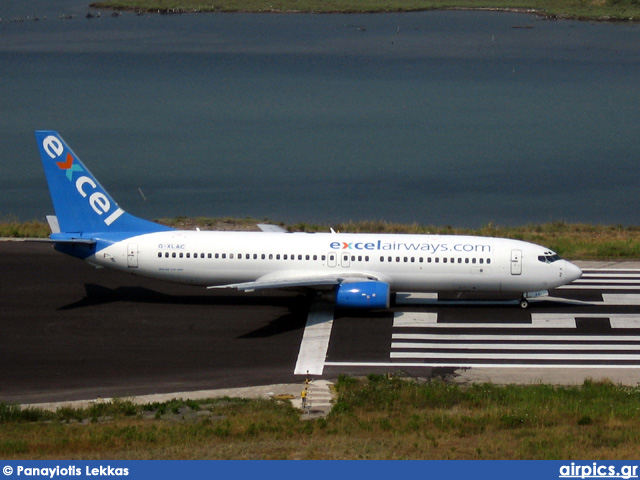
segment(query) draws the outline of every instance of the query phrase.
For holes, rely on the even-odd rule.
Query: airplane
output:
[[[487,294],[509,294],[517,298],[522,309],[528,307],[530,298],[548,294],[549,290],[569,283],[581,277],[581,269],[545,247],[518,240],[477,236],[339,233],[291,233],[277,226],[260,224],[261,232],[246,232],[179,230],[133,216],[120,207],[56,131],[38,130],[35,134],[56,215],[47,217],[52,232],[48,240],[58,251],[84,260],[97,267],[106,267],[141,276],[178,283],[251,292],[264,289],[302,289],[314,291],[322,298],[329,298],[336,308],[363,309],[390,309],[393,292],[469,292]]]

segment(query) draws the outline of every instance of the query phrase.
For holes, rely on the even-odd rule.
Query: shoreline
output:
[[[543,8],[511,6],[494,6],[438,5],[418,7],[364,7],[360,9],[349,8],[348,6],[324,10],[315,8],[303,9],[265,8],[252,8],[247,6],[227,7],[219,5],[169,8],[171,7],[161,7],[125,5],[126,2],[108,0],[89,3],[89,7],[95,9],[101,8],[116,11],[126,11],[142,15],[146,14],[173,15],[201,13],[257,13],[280,14],[315,14],[319,15],[344,14],[369,14],[406,13],[436,11],[467,11],[516,13],[533,15],[546,20],[567,20],[597,22],[624,23],[640,23],[640,4],[631,16],[622,15],[618,12],[612,11],[607,14],[596,14],[588,15],[573,13],[551,12]]]

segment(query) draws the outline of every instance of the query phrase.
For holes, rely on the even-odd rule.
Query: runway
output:
[[[528,311],[508,303],[438,301],[431,296],[416,298],[399,295],[400,304],[388,312],[362,313],[335,312],[320,305],[311,306],[307,297],[294,293],[275,292],[251,295],[169,284],[93,267],[55,252],[48,243],[0,242],[0,402],[32,403],[300,382],[305,374],[334,378],[341,373],[356,374],[399,372],[422,377],[445,374],[461,378],[494,379],[488,372],[522,376],[537,373],[543,381],[563,372],[571,377],[599,372],[635,385],[640,377],[640,269],[586,269],[584,278],[569,287],[550,292],[553,298],[534,301]]]

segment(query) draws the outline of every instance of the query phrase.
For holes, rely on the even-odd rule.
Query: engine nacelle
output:
[[[390,304],[390,288],[389,284],[383,282],[369,281],[364,282],[346,283],[337,286],[335,297],[336,306],[344,308],[375,309],[382,309],[389,308]]]

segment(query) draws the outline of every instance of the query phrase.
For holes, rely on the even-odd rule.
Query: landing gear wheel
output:
[[[521,309],[526,309],[529,307],[529,303],[527,299],[526,298],[522,298],[519,303]]]

